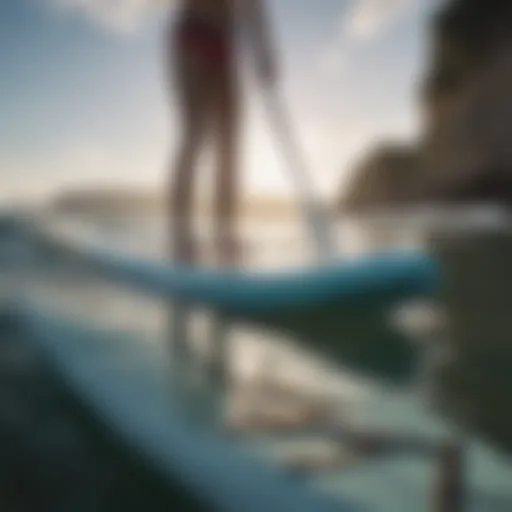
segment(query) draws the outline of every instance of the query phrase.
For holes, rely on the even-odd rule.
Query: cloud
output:
[[[348,52],[346,51],[344,42],[336,40],[325,45],[320,51],[318,59],[318,63],[322,71],[326,73],[329,76],[339,76],[343,71],[347,69],[350,61]]]
[[[83,15],[91,21],[98,23],[107,28],[123,33],[131,33],[137,29],[149,15],[158,10],[171,6],[175,2],[167,0],[50,0],[54,8],[58,9],[59,11]]]
[[[329,76],[333,77],[348,69],[352,54],[359,47],[370,43],[374,41],[388,30],[408,12],[410,8],[422,0],[352,0],[351,9],[344,9],[334,33],[327,42],[321,48],[318,58],[319,68]]]
[[[342,26],[344,32],[350,40],[363,42],[371,40],[380,35],[401,17],[412,3],[411,0],[358,0],[354,5],[352,10],[346,18]]]

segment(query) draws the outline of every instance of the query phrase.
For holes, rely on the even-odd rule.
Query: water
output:
[[[234,333],[229,362],[240,390],[248,381],[266,378],[292,384],[296,389],[331,397],[342,413],[363,424],[375,426],[396,432],[413,433],[434,439],[446,432],[446,426],[426,410],[419,396],[410,390],[399,392],[374,388],[315,358],[313,354],[299,352],[289,341],[255,331],[239,328]],[[52,274],[27,276],[32,296],[62,313],[104,328],[134,333],[151,343],[165,338],[168,309],[159,301],[135,296],[122,288],[57,271]],[[434,477],[434,466],[426,459],[404,456],[382,459],[355,466],[348,472],[331,471],[314,479],[314,483],[330,493],[343,493],[356,499],[371,510],[429,511],[428,498]],[[67,219],[51,219],[54,229],[68,236],[160,261],[166,257],[164,219],[133,218],[124,220],[107,219],[79,222]],[[311,264],[312,254],[300,225],[287,221],[267,223],[248,219],[243,226],[243,237],[248,248],[245,266],[254,269],[274,269]],[[512,509],[512,495],[509,489],[511,471],[507,464],[480,444],[472,441],[469,456],[471,461],[468,511],[500,512]],[[384,230],[380,228],[364,233],[360,226],[342,224],[338,230],[340,251],[344,257],[383,247],[410,247],[423,244],[422,233],[416,229]],[[195,320],[197,351],[206,350],[208,337],[208,316],[200,313]],[[267,437],[254,439],[251,446],[263,454],[276,453],[284,444]],[[207,223],[202,228],[205,264],[212,264],[208,256]]]

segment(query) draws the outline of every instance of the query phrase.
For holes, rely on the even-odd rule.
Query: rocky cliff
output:
[[[424,129],[416,147],[407,149],[386,145],[371,153],[361,166],[342,203],[344,208],[355,213],[377,206],[392,207],[423,202],[478,200],[492,201],[512,206],[512,29],[512,0],[455,0],[447,3],[434,19],[431,58],[422,93],[424,110]],[[508,455],[512,454],[512,416],[509,405],[512,400],[511,374],[512,356],[510,309],[510,260],[512,253],[512,237],[494,233],[478,236],[473,233],[465,238],[451,236],[432,245],[449,269],[445,274],[443,304],[449,311],[445,340],[447,352],[453,356],[433,381],[437,389],[437,402],[442,414],[450,417],[459,425]]]
[[[424,128],[416,147],[405,150],[411,157],[409,169],[396,169],[386,145],[373,151],[368,161],[362,162],[342,200],[342,208],[356,211],[377,205],[394,206],[398,204],[431,201],[478,200],[495,200],[512,205],[512,66],[512,2],[505,0],[453,0],[445,3],[432,21],[432,34],[430,58],[422,92]]]
[[[373,149],[360,164],[354,180],[350,187],[349,194],[345,199],[343,206],[345,210],[357,210],[359,206],[377,208],[386,206],[391,196],[397,204],[406,201],[410,187],[410,180],[414,178],[419,162],[417,148],[389,142]]]

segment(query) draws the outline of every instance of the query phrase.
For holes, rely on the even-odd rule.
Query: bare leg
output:
[[[215,91],[216,95],[215,100],[215,148],[217,163],[215,186],[216,187],[214,207],[216,244],[217,255],[222,265],[231,266],[237,264],[238,254],[238,243],[236,229],[238,199],[239,193],[238,144],[239,126],[238,119],[239,102],[235,79],[228,74]]]
[[[202,65],[192,60],[182,59],[178,56],[176,71],[179,89],[178,99],[181,111],[182,139],[174,169],[170,171],[174,173],[170,196],[171,206],[170,211],[172,226],[171,230],[172,258],[178,261],[192,263],[195,258],[195,251],[193,245],[192,224],[193,193],[196,180],[196,164],[205,138],[206,126],[209,115],[209,104],[211,97],[208,90],[208,74]]]
[[[171,257],[176,261],[191,263],[195,260],[192,232],[192,217],[193,193],[196,171],[195,167],[200,147],[201,138],[194,125],[190,125],[185,131],[183,143],[178,156],[171,195]]]

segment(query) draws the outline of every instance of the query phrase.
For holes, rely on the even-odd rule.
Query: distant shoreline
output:
[[[80,215],[117,216],[130,215],[159,216],[165,215],[169,208],[163,195],[152,191],[118,190],[99,189],[97,190],[81,190],[62,193],[49,202],[49,210],[53,213]],[[289,218],[295,216],[299,210],[295,201],[285,197],[275,196],[255,196],[241,200],[240,213],[241,217],[260,218]],[[209,216],[211,209],[210,200],[201,199],[197,201],[196,209],[199,216]]]

